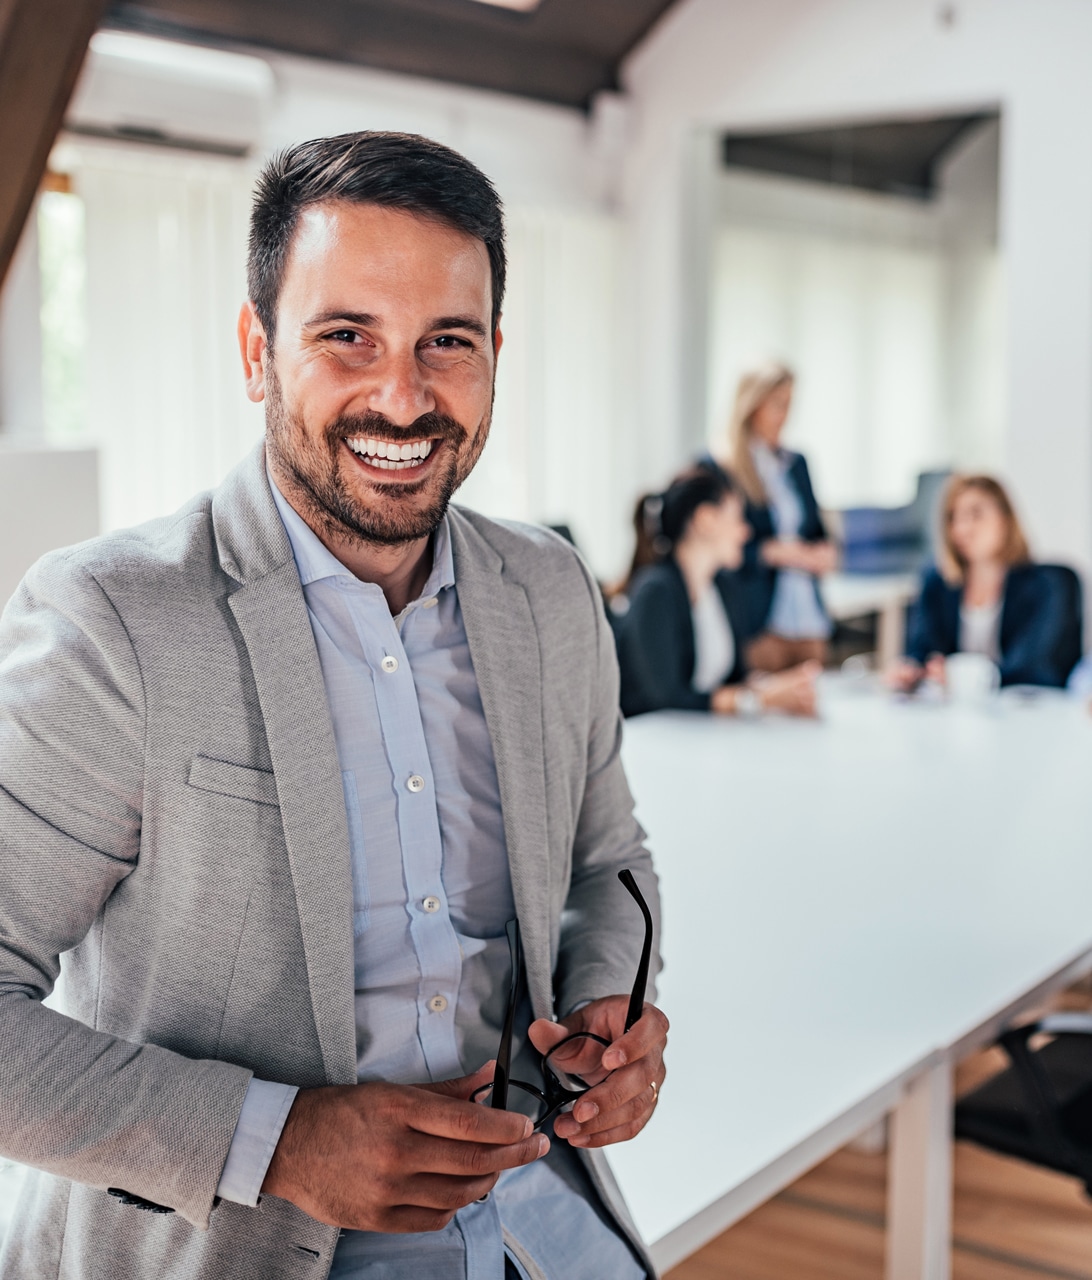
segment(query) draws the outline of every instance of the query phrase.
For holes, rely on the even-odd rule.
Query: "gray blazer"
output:
[[[304,1086],[356,1082],[349,840],[336,749],[314,642],[291,550],[271,497],[260,447],[220,487],[167,518],[51,554],[30,571],[0,619],[0,1154],[34,1166],[0,1262],[0,1275],[30,1280],[325,1278],[338,1234],[283,1200],[267,1196],[256,1210],[214,1199],[250,1075]],[[551,534],[453,509],[451,522],[459,596],[497,764],[506,837],[535,1016],[630,987],[643,927],[615,872],[629,865],[653,905],[657,886],[619,760],[618,680],[612,641],[594,581],[573,551]],[[636,1236],[603,1158],[582,1152],[593,1180],[624,1229]],[[161,1216],[121,1204],[105,1188],[119,1187],[177,1212]]]

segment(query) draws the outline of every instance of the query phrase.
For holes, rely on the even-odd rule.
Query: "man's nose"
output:
[[[367,408],[381,414],[394,424],[400,426],[409,426],[420,417],[435,408],[435,401],[424,370],[413,351],[405,352],[388,352],[380,369],[375,370],[374,379],[366,394]]]

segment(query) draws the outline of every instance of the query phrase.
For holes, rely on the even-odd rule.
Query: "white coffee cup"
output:
[[[1000,687],[1000,673],[996,665],[984,655],[973,653],[956,653],[946,659],[945,668],[946,682],[949,696],[952,701],[961,705],[981,705],[988,701]]]

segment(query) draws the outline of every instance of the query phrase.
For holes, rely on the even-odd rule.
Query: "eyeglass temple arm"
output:
[[[490,1103],[493,1109],[507,1109],[511,1064],[511,1055],[514,1019],[521,977],[522,959],[518,919],[512,919],[505,924],[510,954],[510,989],[505,1021],[499,1046]]]
[[[639,906],[645,922],[645,934],[641,957],[631,994],[625,1024],[626,1033],[642,1015],[647,987],[653,938],[653,924],[651,912],[640,890],[632,873],[628,868],[618,872],[618,878]]]

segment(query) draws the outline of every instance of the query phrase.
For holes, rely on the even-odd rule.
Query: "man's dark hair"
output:
[[[454,150],[420,135],[366,131],[308,141],[281,151],[266,164],[256,184],[250,227],[248,262],[248,293],[270,342],[274,336],[276,308],[291,244],[303,209],[336,200],[377,205],[439,220],[484,242],[488,253],[492,284],[492,331],[496,328],[504,295],[506,268],[502,206],[493,184],[476,166]]]

